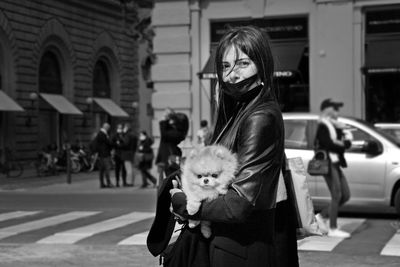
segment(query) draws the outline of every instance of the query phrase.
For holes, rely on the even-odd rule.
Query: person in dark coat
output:
[[[138,167],[141,173],[142,178],[143,182],[142,184],[142,188],[146,188],[148,185],[148,180],[150,180],[153,184],[155,187],[157,184],[157,180],[149,171],[151,168],[153,163],[154,155],[152,147],[151,147],[153,143],[153,139],[149,136],[148,135],[146,131],[141,131],[139,136],[138,151],[137,151],[140,156],[138,164]]]
[[[168,108],[165,113],[161,121],[159,122],[161,138],[155,163],[158,167],[159,177],[162,177],[163,172],[166,172],[166,175],[172,171],[170,167],[174,165],[179,165],[180,158],[182,155],[182,151],[178,146],[186,137],[188,131],[189,125],[189,121],[186,115],[182,113],[176,113],[171,109]]]
[[[129,123],[125,123],[123,130],[123,140],[121,148],[121,159],[124,161],[124,165],[126,170],[127,177],[123,182],[123,186],[134,186],[135,180],[135,176],[133,170],[133,166],[134,158],[137,147],[137,137],[133,134]],[[127,179],[131,179],[131,183],[128,183]]]
[[[174,212],[182,218],[210,221],[213,235],[210,239],[209,257],[203,261],[210,261],[210,267],[218,267],[222,266],[237,267],[249,266],[254,267],[295,267],[299,266],[298,260],[296,230],[296,215],[289,197],[293,196],[291,189],[285,186],[281,173],[285,162],[284,147],[284,126],[282,116],[273,86],[274,64],[267,33],[257,27],[248,26],[229,29],[220,41],[216,53],[216,62],[219,85],[218,108],[211,144],[224,145],[237,155],[239,164],[235,180],[230,186],[227,193],[214,200],[203,202],[198,213],[189,217],[186,210],[186,196],[179,188],[170,190]]]
[[[121,185],[126,183],[126,176],[127,176],[125,167],[121,155],[122,155],[123,137],[123,125],[118,123],[117,127],[116,132],[112,139],[112,142],[114,150],[114,155],[115,173],[116,185],[118,188],[120,184],[120,180],[123,180],[122,181]]]
[[[346,178],[342,170],[342,168],[348,167],[344,155],[345,150],[351,146],[351,141],[350,132],[346,130],[346,126],[337,120],[339,109],[344,103],[332,101],[331,99],[325,99],[320,105],[321,114],[316,134],[315,141],[316,149],[324,150],[328,155],[330,166],[330,171],[327,175],[323,175],[331,195],[331,203],[322,209],[316,216],[317,221],[320,229],[331,237],[348,238],[352,235],[349,233],[339,229],[337,224],[338,208],[347,202],[350,198],[350,189]],[[329,217],[329,226],[327,223]]]
[[[111,156],[112,144],[109,135],[110,126],[108,123],[104,123],[102,126],[95,139],[95,146],[96,146],[95,150],[98,154],[99,162],[99,175],[100,187],[102,188],[109,187],[113,187],[110,178],[111,160]]]

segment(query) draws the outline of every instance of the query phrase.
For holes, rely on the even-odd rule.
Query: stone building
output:
[[[254,24],[266,29],[269,33],[273,52],[275,56],[275,82],[280,92],[280,102],[284,112],[319,112],[319,105],[322,100],[329,97],[345,103],[342,113],[371,121],[400,121],[400,53],[397,48],[400,47],[400,0],[156,0],[153,12],[153,25],[155,30],[154,51],[157,57],[157,61],[152,70],[154,84],[153,105],[155,114],[153,126],[154,133],[158,132],[158,120],[167,106],[187,113],[192,121],[191,135],[197,131],[201,119],[213,120],[212,115],[214,107],[213,95],[215,84],[215,72],[212,52],[228,25],[233,26]]]
[[[81,142],[86,145],[94,132],[98,130],[102,122],[107,121],[114,125],[118,122],[130,122],[137,129],[138,114],[136,110],[138,101],[138,43],[130,28],[136,21],[136,10],[129,10],[129,16],[125,15],[128,7],[117,0],[50,0],[46,1],[36,0],[1,0],[0,8],[0,148],[3,152],[6,147],[13,149],[20,159],[33,159],[41,148],[50,144],[55,144],[60,147],[67,142]]]

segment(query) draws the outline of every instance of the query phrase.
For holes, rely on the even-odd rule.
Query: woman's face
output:
[[[243,52],[239,49],[236,50],[234,46],[230,46],[225,52],[223,56],[222,62],[223,74],[222,72],[223,77],[223,81],[227,83],[237,83],[258,73],[257,67],[251,59]]]

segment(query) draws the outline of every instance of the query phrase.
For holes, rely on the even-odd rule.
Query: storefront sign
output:
[[[366,13],[366,34],[389,33],[400,33],[400,9],[395,9],[393,10],[389,10],[371,11]]]
[[[306,17],[299,17],[295,18],[285,18],[263,19],[234,20],[232,21],[221,21],[211,22],[211,43],[217,43],[230,27],[254,25],[264,29],[267,31],[271,39],[283,39],[304,38],[308,38],[308,23]]]
[[[293,71],[275,71],[274,73],[274,77],[279,78],[284,78],[293,77],[294,75]]]

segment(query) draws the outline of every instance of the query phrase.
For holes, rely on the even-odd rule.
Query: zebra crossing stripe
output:
[[[340,238],[324,236],[322,237],[316,236],[312,236],[298,241],[298,250],[307,251],[332,251],[338,244],[344,240],[344,238]],[[338,218],[338,224],[339,228],[347,232],[351,233],[355,231],[360,225],[364,223],[365,219],[347,218]]]
[[[2,239],[22,233],[31,231],[36,230],[47,227],[52,226],[66,222],[93,215],[99,212],[70,212],[63,214],[54,216],[25,223],[14,225],[9,227],[1,228],[0,231],[0,239]]]
[[[107,220],[85,226],[57,233],[53,235],[40,240],[36,243],[45,244],[73,244],[81,240],[99,233],[109,231],[115,229],[149,218],[154,217],[154,212],[133,212],[128,214],[127,214]]]
[[[39,213],[42,211],[16,211],[12,212],[4,213],[0,214],[0,221],[5,221],[7,220],[19,218],[34,215]]]
[[[119,242],[118,245],[146,245],[146,242],[149,231],[148,231],[133,235]],[[180,224],[176,223],[175,226],[173,233],[171,237],[171,240],[174,240],[180,233],[180,231],[177,231],[182,227]]]
[[[400,230],[398,230],[396,234],[392,237],[382,250],[381,253],[381,255],[388,256],[400,256]]]

